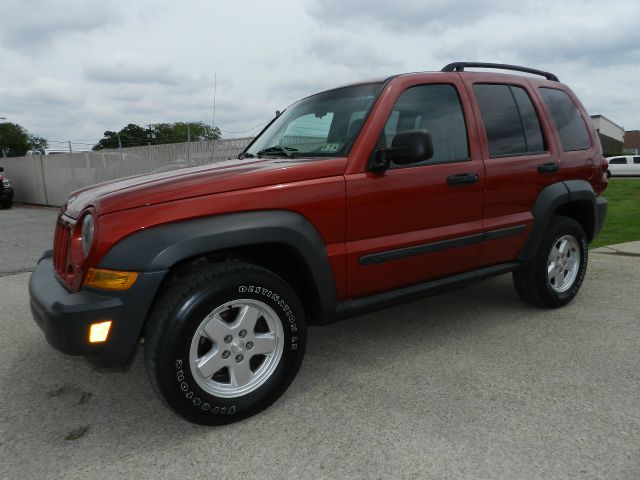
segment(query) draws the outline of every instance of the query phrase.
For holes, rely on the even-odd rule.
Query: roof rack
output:
[[[542,76],[549,80],[558,82],[559,80],[557,76],[551,73],[543,71],[520,66],[494,63],[470,62],[455,62],[447,65],[440,71],[445,72],[463,72],[466,67],[491,68],[516,71],[538,75]]]

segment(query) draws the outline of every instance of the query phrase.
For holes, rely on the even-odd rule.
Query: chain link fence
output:
[[[209,164],[234,158],[249,144],[253,137],[157,145],[90,152],[9,158],[0,158],[0,165],[5,168],[5,175],[13,182],[16,202],[56,206],[63,205],[71,191],[99,183],[136,175]]]

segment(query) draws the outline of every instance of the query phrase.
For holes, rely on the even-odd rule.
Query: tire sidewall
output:
[[[195,291],[169,317],[171,321],[158,346],[157,371],[158,385],[168,403],[176,412],[194,422],[204,424],[225,424],[250,416],[272,404],[290,384],[300,367],[306,344],[306,332],[303,308],[295,294],[286,283],[261,272],[251,272],[250,275],[233,273]],[[195,380],[190,368],[189,355],[191,343],[197,328],[209,313],[222,304],[239,299],[252,299],[263,302],[273,309],[282,325],[284,334],[282,355],[276,368],[269,378],[256,389],[241,397],[231,398],[216,397],[202,389]]]

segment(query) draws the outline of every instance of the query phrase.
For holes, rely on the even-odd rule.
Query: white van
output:
[[[607,178],[614,176],[640,176],[640,156],[628,155],[621,156],[609,157],[607,159],[609,166],[607,172]]]
[[[67,150],[51,149],[47,148],[45,149],[35,149],[31,150],[26,153],[26,156],[35,156],[48,155],[63,154],[67,154],[70,152]]]

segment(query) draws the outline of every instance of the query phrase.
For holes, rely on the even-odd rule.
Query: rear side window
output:
[[[526,91],[520,87],[511,85],[493,84],[475,84],[473,89],[481,111],[489,146],[490,157],[512,156],[542,153],[546,150],[543,136],[538,118],[530,98]]]
[[[636,164],[640,164],[640,157],[633,157],[633,163]]]
[[[626,158],[612,158],[614,159],[610,159],[608,163],[611,165],[612,164],[616,164],[620,165],[622,164],[626,165],[627,163],[627,162]]]
[[[540,88],[540,92],[550,112],[558,132],[562,145],[564,151],[584,150],[591,147],[588,132],[579,110],[571,99],[564,91],[548,88]]]
[[[397,134],[418,129],[426,129],[431,133],[433,144],[433,158],[409,166],[415,166],[464,161],[469,160],[469,153],[465,121],[461,104],[456,88],[452,85],[442,84],[431,84],[412,87],[403,92],[398,99],[388,119],[384,129],[384,134],[379,138],[379,143],[386,142],[387,147],[391,146],[394,138]],[[407,166],[392,164],[391,168],[406,168]]]

